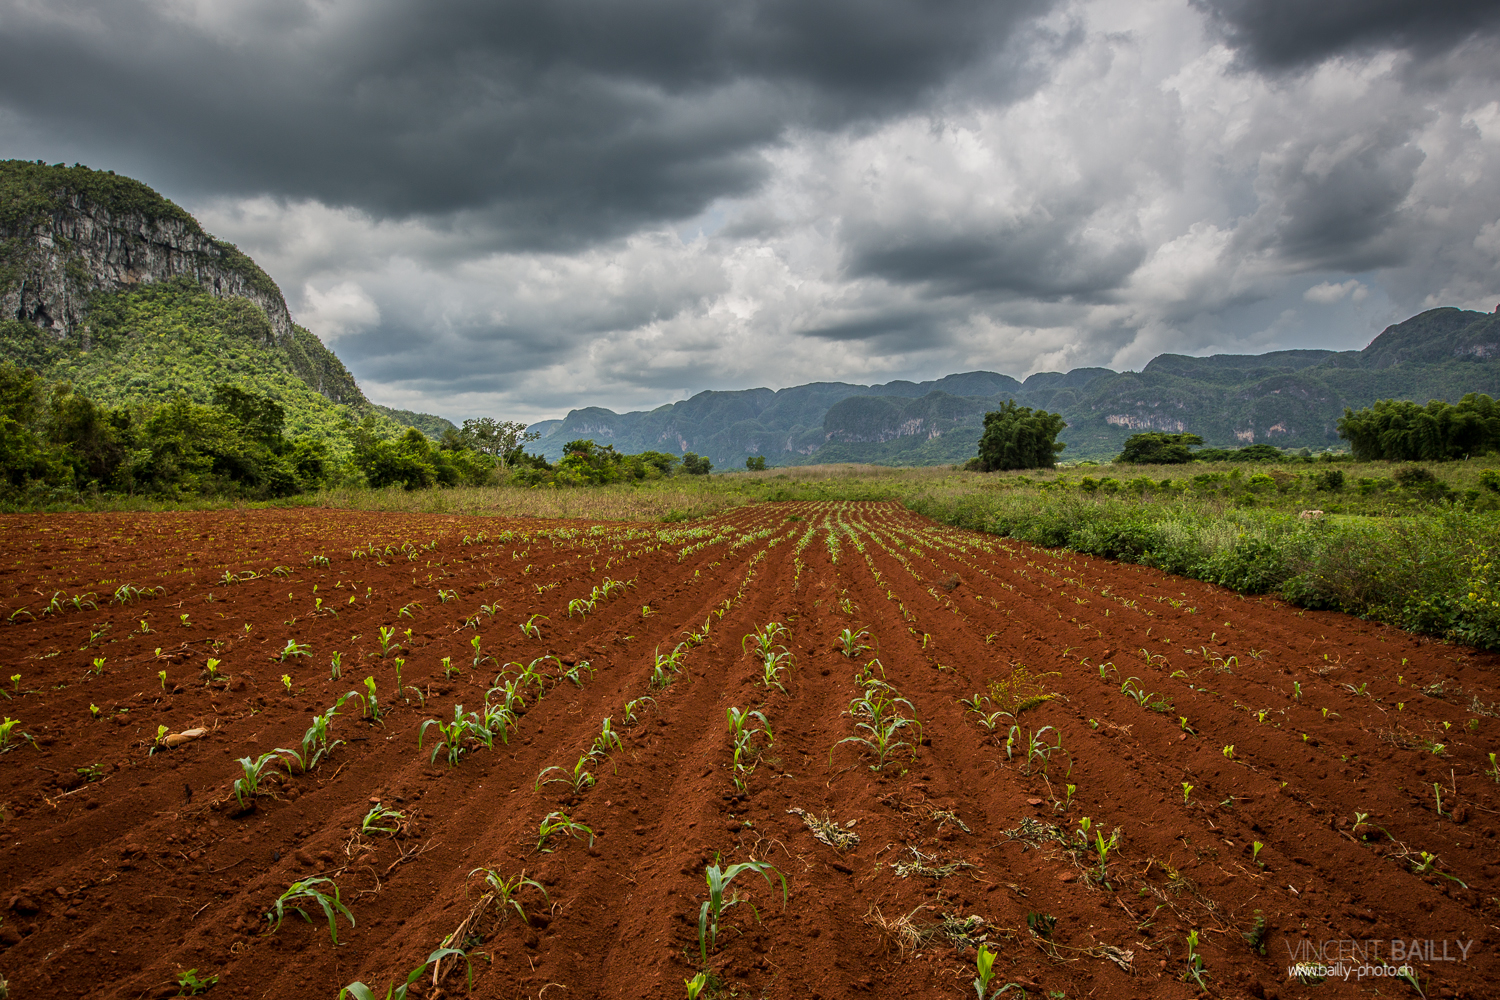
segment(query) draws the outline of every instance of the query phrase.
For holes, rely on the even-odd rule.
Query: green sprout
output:
[[[388,989],[384,1000],[406,1000],[409,991],[425,974],[432,965],[451,957],[468,959],[462,949],[443,947],[435,950],[428,956],[425,962],[411,971],[404,984],[398,986],[393,984]],[[381,1000],[371,987],[361,981],[357,981],[342,988],[338,996],[338,1000],[344,1000],[347,996],[351,1000]],[[469,969],[470,984],[472,987],[472,964]]]
[[[284,662],[290,657],[305,657],[310,656],[310,647],[308,644],[298,643],[294,640],[289,639],[285,647],[280,653],[279,659]]]
[[[360,829],[361,834],[368,835],[377,832],[383,833],[393,836],[400,832],[405,823],[406,815],[400,811],[376,803],[362,819]]]
[[[291,695],[293,688],[291,678],[289,674],[283,674],[280,679],[286,693]]]
[[[1181,785],[1183,792],[1183,800],[1185,805],[1188,804],[1190,795],[1195,786],[1184,781]]]
[[[768,863],[752,861],[738,863],[721,870],[716,856],[715,863],[706,867],[705,876],[710,898],[701,905],[699,923],[700,967],[707,969],[709,951],[717,951],[717,938],[721,917],[724,912],[741,901],[737,894],[725,899],[725,891],[736,876],[747,871],[759,874],[774,888],[770,873],[775,873],[780,880],[783,892],[783,909],[787,899],[787,883],[784,874]]]
[[[1191,981],[1195,983],[1200,991],[1206,992],[1208,988],[1205,980],[1209,977],[1203,958],[1197,951],[1199,942],[1197,929],[1193,929],[1186,937],[1188,967],[1182,977],[1184,982]]]
[[[214,975],[199,979],[197,974],[198,970],[195,968],[186,970],[179,970],[177,976],[178,996],[197,996],[207,991],[219,982],[219,975]]]
[[[300,901],[316,902],[322,909],[328,920],[330,934],[333,944],[337,947],[336,915],[341,914],[347,919],[351,927],[357,926],[353,916],[341,901],[339,889],[330,877],[314,877],[294,882],[277,899],[264,917],[272,924],[266,933],[274,933],[279,929],[288,908],[298,913],[310,924],[312,919],[302,907],[296,904]],[[332,897],[315,887],[319,885],[326,885],[332,888]]]
[[[536,850],[546,853],[552,852],[555,848],[546,847],[547,842],[556,834],[565,833],[580,840],[587,833],[590,848],[594,843],[594,832],[588,826],[574,821],[563,812],[555,811],[546,816],[540,823],[538,840]]]

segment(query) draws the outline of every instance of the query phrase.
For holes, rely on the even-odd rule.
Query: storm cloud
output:
[[[282,285],[296,318],[330,343],[377,401],[451,416],[555,417],[574,406],[650,407],[701,389],[932,377],[979,367],[1015,375],[1082,365],[1139,366],[1157,353],[1361,347],[1387,324],[1435,304],[1493,308],[1500,268],[1500,20],[1491,4],[1184,0],[970,2],[966,0],[660,0],[415,3],[407,0],[0,0],[0,155],[110,168],[145,180],[251,253]]]

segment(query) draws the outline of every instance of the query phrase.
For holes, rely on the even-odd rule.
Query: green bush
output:
[[[984,429],[979,445],[978,472],[1039,468],[1052,468],[1066,445],[1056,440],[1057,436],[1067,425],[1060,414],[1018,406],[1010,399],[999,410],[985,413]]]

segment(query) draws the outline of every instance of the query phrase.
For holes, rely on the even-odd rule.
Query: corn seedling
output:
[[[451,589],[447,591],[440,589],[437,592],[440,599],[440,603],[447,603],[457,597],[456,590]]]
[[[97,720],[100,716],[101,710],[97,705],[91,703],[88,707],[88,710],[93,718]]]
[[[196,996],[206,992],[219,982],[219,975],[213,975],[201,978],[197,975],[198,970],[194,968],[185,970],[179,970],[176,977],[176,984],[178,988],[177,996]]]
[[[502,920],[512,908],[524,923],[528,918],[518,898],[520,890],[527,887],[537,889],[550,903],[550,896],[541,884],[524,876],[524,871],[507,880],[493,869],[480,867],[472,870],[467,877],[471,879],[476,875],[481,875],[483,882],[488,888],[486,894],[490,900],[499,904]]]
[[[428,719],[421,726],[419,732],[419,750],[428,729],[435,726],[439,733],[439,739],[429,761],[434,762],[439,753],[446,751],[449,765],[455,765],[465,751],[464,740],[472,739],[492,747],[492,734],[478,715],[474,713],[465,714],[461,705],[455,705],[453,721],[445,724],[438,720]]]
[[[211,685],[217,682],[221,679],[218,669],[221,661],[213,658],[208,658],[202,675],[205,680],[205,685]]]
[[[1497,753],[1491,752],[1488,757],[1491,767],[1485,770],[1485,774],[1491,777],[1494,782],[1500,783],[1500,762],[1497,762]],[[20,675],[12,680],[17,681]]]
[[[541,614],[534,614],[529,617],[527,621],[519,626],[524,636],[540,640],[541,638],[541,627],[535,624],[539,619],[545,621],[550,621],[548,616]]]
[[[445,679],[451,680],[461,670],[452,666],[452,660],[451,656],[446,656],[441,658],[441,663]]]
[[[587,834],[590,848],[594,843],[594,833],[588,826],[574,821],[563,812],[551,812],[541,822],[539,828],[539,837],[536,850],[545,853],[551,853],[555,848],[546,846],[549,840],[558,833],[564,833],[577,839],[582,839],[583,835]]]
[[[377,832],[393,836],[401,832],[405,824],[406,817],[404,813],[376,803],[361,820],[360,833],[367,836]]]
[[[1008,983],[990,993],[989,985],[994,977],[993,964],[998,954],[981,942],[976,954],[976,968],[977,976],[972,984],[977,996],[977,1000],[992,1000],[1016,987],[1015,983]]]
[[[594,759],[591,754],[585,754],[580,757],[571,773],[561,766],[551,766],[539,773],[535,787],[537,791],[546,784],[561,783],[569,786],[574,794],[580,794],[595,784],[596,780],[592,773],[587,769]],[[548,778],[547,775],[554,771],[558,773],[559,777]]]
[[[377,695],[377,685],[375,680],[372,676],[367,678],[362,682],[366,691],[362,694],[356,690],[348,693],[345,698],[352,696],[358,699],[362,706],[362,718],[373,723],[379,723],[381,719],[381,711]]]
[[[1258,860],[1259,855],[1265,846],[1262,842],[1257,841],[1252,843],[1252,860],[1258,867],[1265,868],[1264,863]]]
[[[332,879],[323,876],[293,882],[274,903],[271,910],[266,913],[266,918],[271,925],[266,933],[274,933],[279,929],[288,909],[295,911],[311,924],[312,919],[298,902],[316,902],[322,909],[329,922],[329,930],[333,944],[337,947],[336,914],[342,914],[352,927],[356,925],[353,916],[341,901],[339,889]],[[332,890],[332,897],[315,887],[327,884]]]
[[[750,634],[745,635],[742,641],[742,650],[749,651],[753,646],[758,657],[764,658],[778,648],[777,640],[787,632],[782,623],[772,622],[762,627],[758,627]]]
[[[470,642],[473,652],[473,666],[476,671],[482,667],[486,662],[493,666],[495,662],[492,656],[482,653],[482,641],[479,635],[471,637]]]
[[[17,731],[20,723],[18,719],[13,719],[7,716],[0,723],[0,753],[8,752],[16,744],[18,739],[31,739],[27,733]]]
[[[255,759],[248,757],[237,759],[243,771],[241,776],[235,779],[232,790],[240,807],[244,807],[247,798],[252,801],[260,792],[260,783],[264,770],[277,756],[280,751],[270,751]]]
[[[91,673],[97,676],[102,675],[106,661],[106,657],[95,657],[92,661]]]
[[[687,1000],[698,1000],[708,983],[708,972],[700,971],[691,978],[684,980]]]
[[[770,873],[775,873],[780,880],[783,892],[783,908],[785,909],[787,898],[787,884],[785,876],[778,869],[766,862],[748,861],[735,864],[721,870],[716,859],[715,863],[706,867],[705,876],[710,898],[701,905],[699,922],[700,966],[707,970],[709,952],[717,950],[717,938],[722,913],[742,901],[737,893],[726,899],[725,892],[734,878],[746,871],[760,874],[770,886],[774,886]]]
[[[1187,961],[1188,966],[1182,977],[1183,982],[1192,981],[1200,991],[1206,992],[1208,988],[1206,981],[1209,975],[1206,969],[1204,960],[1197,950],[1199,942],[1197,929],[1188,932],[1186,939]]]
[[[342,678],[341,659],[341,652],[336,652],[331,656],[330,673],[330,680],[336,681]]]
[[[1226,760],[1234,760],[1236,756],[1234,745],[1227,745],[1222,749],[1222,754]]]
[[[1435,782],[1432,784],[1435,800],[1435,805],[1436,811],[1439,816],[1445,815],[1441,806],[1441,789],[1439,784]]]
[[[649,703],[654,707],[656,702],[649,695],[627,701],[623,707],[623,724],[628,725],[634,725],[637,721],[637,713],[643,711],[643,703]]]
[[[863,629],[855,632],[846,627],[838,636],[842,654],[847,658],[853,658],[872,648],[862,641],[868,637],[868,631]]]
[[[591,678],[595,672],[589,661],[584,660],[572,667],[560,672],[559,681],[564,680],[571,681],[577,688],[582,688],[584,683],[581,674],[586,672]]]
[[[159,679],[161,690],[165,691],[165,689],[167,674],[165,670],[160,670],[157,675]]]
[[[286,755],[297,762],[300,773],[305,773],[318,766],[324,756],[345,742],[341,740],[329,741],[331,725],[340,705],[336,705],[312,717],[312,723],[303,736],[299,749],[279,749],[275,752]]]
[[[294,658],[299,656],[304,657],[310,656],[310,646],[307,644],[298,643],[294,640],[288,640],[285,647],[280,653],[280,659],[283,663],[290,657]]]
[[[393,644],[392,641],[398,630],[392,626],[379,626],[378,633],[382,658],[388,655],[392,652],[401,648],[399,643]]]
[[[600,756],[606,755],[612,750],[622,750],[622,744],[620,736],[612,728],[612,721],[609,716],[602,721],[600,734],[594,739],[592,754]]]
[[[1181,785],[1183,794],[1183,801],[1186,806],[1189,802],[1190,796],[1195,786],[1184,781]]]

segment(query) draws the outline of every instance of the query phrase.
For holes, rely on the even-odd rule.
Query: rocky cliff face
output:
[[[87,310],[92,296],[170,280],[189,279],[218,298],[242,297],[259,307],[268,320],[267,346],[277,348],[300,377],[326,398],[364,410],[369,404],[345,367],[313,334],[295,325],[276,283],[243,252],[205,232],[189,214],[141,183],[109,172],[20,161],[0,161],[0,321],[23,321],[57,342],[72,341],[86,350],[91,347]]]
[[[3,315],[32,323],[61,339],[84,328],[88,295],[186,276],[217,296],[247,298],[266,312],[277,342],[285,347],[292,340],[293,323],[277,285],[237,249],[206,234],[191,220],[149,217],[140,212],[117,215],[79,192],[64,192],[51,212],[0,229],[0,239],[5,242],[11,279],[0,301]]]

